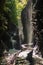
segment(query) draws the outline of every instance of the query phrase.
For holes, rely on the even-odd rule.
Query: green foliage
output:
[[[27,2],[27,0],[1,0],[0,5],[0,31],[1,29],[6,30],[7,28],[8,22],[14,22],[14,24],[18,25],[18,19],[20,19],[22,9],[24,8]],[[7,21],[7,25],[6,23]]]
[[[0,14],[0,30],[6,30],[7,29],[7,25],[6,27],[7,23],[8,25],[6,17],[4,17],[4,16]]]
[[[20,19],[22,9],[24,8],[27,2],[27,0],[15,0],[16,4],[17,14],[17,19]]]
[[[5,12],[7,13],[8,12],[8,10],[6,10],[7,8],[5,4],[6,3],[6,0],[1,0],[1,2],[0,2],[0,32],[1,30],[6,30],[7,29],[7,25],[9,25],[7,24],[7,18],[5,17]],[[6,10],[6,11],[5,10]]]
[[[10,13],[11,21],[15,23],[17,26],[18,24],[18,19],[20,19],[22,9],[24,8],[27,2],[27,0],[20,0],[22,1],[18,0],[7,0],[6,5],[7,3],[7,7],[9,7],[10,11]]]
[[[12,22],[14,22],[14,24],[18,25],[17,18],[17,14],[16,9],[17,11],[16,6],[15,0],[7,0],[6,4],[7,8],[8,6],[9,8],[10,13],[9,14],[11,23]]]

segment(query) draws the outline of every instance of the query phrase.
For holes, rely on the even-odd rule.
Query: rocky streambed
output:
[[[33,54],[33,49],[35,53],[35,50],[30,47],[29,48],[27,48],[23,46],[24,48],[22,48],[22,50],[14,50],[14,49],[9,51],[8,55],[3,57],[0,57],[0,65],[30,65],[31,64],[32,65],[32,63],[35,63],[33,65],[43,65],[43,58],[36,54]],[[31,63],[31,60],[32,60],[32,63]],[[11,51],[12,53],[10,53]],[[32,56],[32,54],[34,55]],[[28,58],[28,60],[26,58]],[[13,52],[12,52],[13,51]],[[10,53],[10,54],[9,53]],[[6,54],[5,55],[6,55]]]

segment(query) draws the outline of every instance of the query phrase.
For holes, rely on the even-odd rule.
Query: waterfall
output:
[[[36,0],[34,4],[33,4],[32,0],[30,2],[30,4],[29,15],[30,26],[29,27],[29,45],[33,45],[32,41],[33,39],[33,23],[32,25],[33,21],[32,22],[33,18],[32,18],[34,11],[34,7],[36,6],[37,2],[37,0]]]
[[[12,38],[15,36],[16,34],[17,33],[12,33],[15,35],[13,36],[11,36],[11,39],[10,39],[12,43],[12,47],[14,48],[14,44],[16,43],[16,40]]]
[[[33,30],[32,19],[32,0],[29,2],[31,2],[29,10],[29,19],[30,23],[29,28],[29,45],[33,45],[32,41],[33,37]]]

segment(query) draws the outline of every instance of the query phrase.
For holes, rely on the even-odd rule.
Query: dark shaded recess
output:
[[[37,0],[37,5],[36,3],[35,9],[39,10],[43,10],[43,0]]]
[[[39,49],[41,52],[43,58],[43,32],[40,32],[39,39],[39,44],[38,42]]]
[[[33,51],[32,51],[29,53],[28,54],[26,58],[26,61],[27,59],[30,63],[30,65],[34,65],[34,58],[33,60],[32,55]]]
[[[36,17],[37,19],[36,25],[37,23],[37,30],[39,31],[40,35],[38,36],[43,36],[43,30],[42,32],[43,26],[43,12],[39,11],[41,12],[37,12],[36,16],[37,15]]]
[[[36,1],[37,0],[32,0],[33,6],[34,4]]]
[[[37,21],[36,20],[37,31],[39,31],[39,34],[43,28],[43,12],[41,11],[40,11],[36,13],[36,17]]]
[[[0,0],[0,13],[4,12],[3,11],[3,10],[6,0]]]
[[[0,31],[1,35],[0,36],[0,56],[6,48],[7,52],[8,50],[13,48],[11,40],[10,40],[13,35],[14,41],[15,39],[17,43],[15,43],[14,48],[19,49],[20,49],[19,37],[18,30],[18,29],[14,23],[10,22],[9,21],[8,25],[9,23],[8,30],[4,31]],[[14,36],[14,33],[16,33],[16,36]],[[2,43],[1,41],[2,39]]]
[[[0,28],[2,25],[2,23],[0,19]]]
[[[10,48],[11,46],[10,41],[9,43],[10,37],[6,31],[5,31],[2,36],[2,38],[1,38],[4,44],[5,48]]]
[[[37,29],[38,33],[37,38],[38,36],[38,42],[39,50],[41,53],[43,58],[43,30],[42,32],[43,28],[43,0],[37,0],[37,5],[36,3],[35,10],[37,11],[36,16],[37,21],[36,22]],[[37,44],[37,41],[36,42]]]
[[[8,24],[8,32],[16,32],[17,34],[18,29],[16,25],[14,23],[10,22]]]
[[[1,57],[3,52],[5,48],[4,48],[2,43],[1,42],[0,40],[0,57]]]
[[[11,47],[12,49],[12,44],[10,42],[10,38],[8,34],[7,35],[7,31],[4,31],[3,33],[1,30],[0,34],[2,32],[2,34],[0,36],[1,36],[0,39],[0,57],[2,55],[4,50],[6,49],[8,51]]]

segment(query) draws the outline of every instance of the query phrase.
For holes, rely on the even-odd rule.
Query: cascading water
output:
[[[29,36],[28,35],[29,39],[28,37],[29,40],[29,45],[33,45],[32,41],[33,35],[33,30],[32,19],[32,0],[30,2],[29,14],[29,23],[30,21],[29,30],[29,34],[28,32]]]
[[[22,10],[21,15],[21,19],[23,27],[24,40],[24,43],[31,45],[32,45],[32,42],[33,32],[32,19],[32,0],[29,0],[27,3],[26,7]]]
[[[14,37],[11,37],[12,46],[14,49],[14,45],[16,42],[17,41],[12,38]]]

